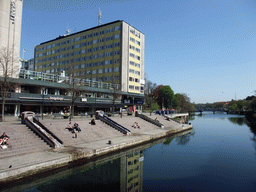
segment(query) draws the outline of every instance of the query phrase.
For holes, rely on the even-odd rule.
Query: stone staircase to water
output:
[[[90,125],[89,123],[91,119],[74,119],[74,121],[72,121],[72,126],[76,121],[78,124],[82,131],[78,133],[76,131],[77,135],[77,138],[74,138],[75,134],[73,134],[69,131],[65,129],[68,125],[68,121],[58,120],[48,120],[44,122],[44,120],[42,123],[57,136],[63,141],[64,145],[65,146],[66,146],[83,143],[88,142],[105,139],[107,140],[109,138],[125,136],[120,132],[109,126],[99,120],[96,120],[96,125]]]
[[[28,153],[38,152],[51,149],[51,147],[34,133],[25,125],[18,122],[1,122],[0,125],[0,134],[2,135],[3,132],[7,132],[5,133],[10,137],[9,144],[7,149],[1,149],[0,147],[0,158],[4,158],[7,157],[20,155]]]

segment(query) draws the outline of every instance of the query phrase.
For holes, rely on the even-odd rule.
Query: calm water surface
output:
[[[90,163],[81,165],[58,172],[54,173],[49,176],[42,176],[34,179],[29,182],[17,183],[5,191],[61,191],[59,192],[70,191],[172,191],[256,191],[256,138],[253,129],[246,125],[244,116],[222,114],[222,113],[213,114],[209,112],[200,116],[196,116],[190,121],[193,125],[193,130],[187,133],[177,137],[172,137],[116,154],[107,158],[98,160]]]

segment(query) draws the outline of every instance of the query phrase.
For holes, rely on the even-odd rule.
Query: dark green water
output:
[[[256,137],[253,129],[246,125],[244,117],[236,115],[217,114],[213,114],[209,112],[200,116],[196,116],[190,121],[193,125],[193,130],[185,134],[160,140],[153,143],[138,147],[88,164],[84,164],[77,166],[58,172],[36,178],[28,182],[16,183],[9,187],[6,191],[57,191],[62,192],[69,191],[252,191],[256,192]]]

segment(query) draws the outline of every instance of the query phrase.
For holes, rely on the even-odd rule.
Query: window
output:
[[[81,37],[83,38],[81,39],[86,39],[86,35],[85,35]]]
[[[79,55],[80,53],[80,51],[76,51],[75,53],[74,51],[74,55]]]
[[[86,50],[84,49],[80,51],[82,52],[80,53],[85,54],[86,52]]]
[[[130,57],[135,58],[135,55],[132,53],[130,53]]]
[[[139,90],[141,89],[137,86],[135,86],[135,90]]]
[[[135,62],[135,67],[136,67],[140,68],[140,64],[136,63]]]
[[[92,52],[92,49],[87,49],[88,54],[89,53]]]
[[[106,41],[113,40],[113,36],[110,36],[108,37],[105,38]]]
[[[136,52],[140,53],[140,49],[136,48]]]
[[[107,45],[106,44],[105,48],[108,49],[113,47],[113,45],[111,44]]]
[[[134,66],[134,62],[132,61],[130,61],[130,65]]]
[[[104,30],[102,31],[99,32],[100,35],[104,34]]]
[[[105,65],[112,64],[112,60],[107,60],[106,62],[105,60]]]
[[[136,40],[135,43],[138,45],[140,45],[140,42]]]
[[[112,68],[106,68],[105,71],[105,73],[112,72]]]
[[[134,44],[135,43],[135,39],[131,37],[130,38],[130,42],[131,40]]]
[[[104,46],[100,46],[99,49],[99,50],[103,50],[104,48]]]
[[[50,49],[51,47],[51,45],[49,45],[48,44],[47,49]]]
[[[115,31],[116,31],[120,30],[120,26],[116,26],[118,27],[115,27]]]
[[[92,45],[93,42],[92,41],[88,41],[87,44],[88,45]]]
[[[106,32],[107,33],[113,32],[113,28],[109,28],[111,29],[107,29]]]
[[[139,71],[135,71],[136,76],[137,75],[140,75],[140,72]]]
[[[99,41],[97,39],[95,40],[93,40],[93,44],[95,44]]]
[[[96,32],[92,35],[94,36],[98,36],[98,32]]]
[[[97,72],[97,70],[92,70],[92,74],[96,74]]]
[[[104,42],[104,38],[103,38],[99,39],[100,44],[102,42]]]
[[[114,55],[119,55],[120,53],[120,51],[116,51],[115,50]]]
[[[114,61],[115,65],[116,63],[120,63],[120,59],[115,59]]]
[[[131,50],[135,50],[135,47],[131,45],[130,44],[130,48]]]
[[[98,57],[101,58],[105,55],[103,54],[99,54]]]
[[[120,34],[116,34],[115,37],[115,39],[119,39],[120,38]]]
[[[133,83],[134,79],[133,77],[129,77],[129,81],[132,81]]]
[[[129,89],[130,89],[134,90],[134,86],[133,85],[129,85]]]
[[[119,70],[119,67],[115,67],[113,71],[116,72],[120,71]]]
[[[52,50],[52,54],[55,54],[55,50]]]
[[[93,51],[97,51],[98,49],[98,47],[94,47],[93,50]]]
[[[105,56],[107,57],[112,55],[112,52],[109,52],[105,53]]]
[[[85,64],[83,64],[82,63],[81,68],[85,68]]]
[[[97,54],[95,55],[94,56],[93,54],[92,59],[96,59],[97,58]]]
[[[91,60],[91,56],[87,56],[86,60]]]
[[[120,43],[116,43],[115,42],[114,47],[119,47],[120,45]]]
[[[134,70],[133,69],[129,69],[130,74],[131,73],[134,73]]]
[[[75,48],[79,48],[80,46],[80,44],[76,44],[75,47]]]
[[[99,62],[98,64],[99,66],[103,66],[104,64],[104,62]]]

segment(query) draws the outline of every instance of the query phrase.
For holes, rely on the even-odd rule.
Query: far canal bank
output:
[[[146,127],[141,131],[128,136],[113,137],[111,138],[88,142],[81,143],[67,146],[61,149],[56,149],[21,155],[8,157],[9,158],[0,158],[0,181],[3,186],[15,180],[32,176],[36,174],[47,172],[77,163],[81,161],[85,162],[89,162],[98,158],[112,154],[138,146],[143,144],[150,143],[156,140],[183,132],[187,130],[192,129],[192,125],[184,124],[179,124],[175,122],[171,127],[157,128],[147,130]],[[134,122],[134,117],[126,117],[129,123]],[[49,124],[53,124],[51,120],[49,120]],[[47,124],[47,119],[43,122]],[[107,142],[111,140],[111,143]]]

